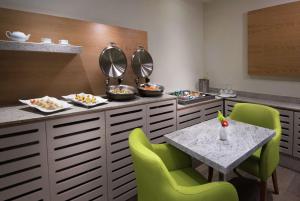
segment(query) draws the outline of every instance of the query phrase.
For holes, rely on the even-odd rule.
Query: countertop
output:
[[[29,106],[25,105],[6,107],[0,107],[0,126],[5,126],[18,123],[23,123],[35,121],[40,121],[48,119],[58,118],[85,113],[89,113],[98,112],[115,109],[151,103],[176,99],[177,97],[165,94],[159,97],[137,97],[136,99],[129,101],[112,101],[105,104],[90,108],[82,107],[74,105],[72,108],[62,111],[54,113],[48,114],[43,113],[34,108],[30,108]]]
[[[103,111],[139,105],[152,103],[162,101],[173,100],[177,97],[165,94],[160,97],[137,97],[136,99],[129,101],[123,101],[121,102],[113,101],[106,104],[90,108],[87,108],[75,105],[70,109],[55,113],[47,114],[40,112],[37,110],[26,105],[13,106],[9,107],[0,107],[0,126],[4,126],[19,123],[23,123],[35,121],[42,121],[42,120],[58,118],[68,116],[86,113],[100,112]],[[242,96],[239,95],[235,98],[226,98],[226,100],[241,102],[247,102],[254,103],[263,104],[275,107],[280,109],[284,109],[296,111],[300,111],[300,103],[267,99],[263,98],[257,98]],[[202,105],[223,100],[221,99],[213,99],[197,103],[185,105],[177,105],[177,110],[182,110],[188,108]]]
[[[226,100],[228,100],[240,102],[244,102],[255,103],[267,105],[272,107],[272,106],[280,109],[284,109],[296,111],[300,111],[300,103],[294,103],[285,101],[271,100],[260,98],[253,98],[242,96],[238,96],[235,98],[226,98]]]

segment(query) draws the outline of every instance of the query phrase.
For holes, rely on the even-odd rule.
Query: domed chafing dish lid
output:
[[[101,69],[105,76],[112,78],[119,78],[123,76],[126,71],[127,65],[127,60],[125,55],[123,51],[118,47],[117,47],[115,43],[110,43],[102,52],[99,59],[99,64]]]
[[[132,68],[134,73],[140,78],[146,78],[150,76],[153,70],[153,60],[151,56],[143,47],[139,46],[137,50],[133,53],[132,58]]]

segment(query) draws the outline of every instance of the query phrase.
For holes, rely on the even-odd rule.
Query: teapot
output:
[[[30,37],[30,34],[26,35],[22,32],[16,31],[14,32],[6,31],[6,36],[10,39],[14,41],[23,42],[27,41]]]

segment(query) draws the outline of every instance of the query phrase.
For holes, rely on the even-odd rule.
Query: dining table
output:
[[[228,127],[223,128],[217,118],[215,118],[177,131],[164,135],[166,142],[184,152],[194,158],[219,172],[219,180],[225,180],[227,174],[237,167],[257,150],[264,145],[275,136],[275,130],[270,129],[228,119]],[[220,139],[220,134],[225,131],[227,139]]]

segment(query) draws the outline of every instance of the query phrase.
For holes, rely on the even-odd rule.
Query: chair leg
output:
[[[219,181],[225,181],[225,175],[223,173],[219,172]]]
[[[267,182],[265,181],[261,181],[260,184],[260,201],[266,201],[267,186]]]
[[[278,182],[277,177],[276,168],[275,170],[272,174],[272,178],[274,190],[275,194],[279,194]]]
[[[208,177],[208,182],[211,182],[213,177],[213,168],[209,166]]]
[[[238,172],[237,168],[234,168],[233,170],[235,174],[239,177],[244,177]]]

